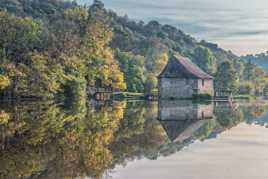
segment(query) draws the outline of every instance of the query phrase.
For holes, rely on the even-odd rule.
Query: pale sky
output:
[[[268,0],[103,0],[103,1],[108,9],[112,9],[120,15],[126,15],[135,20],[144,20],[146,23],[150,20],[157,20],[164,24],[171,24],[181,29],[186,33],[191,35],[199,40],[203,39],[212,42],[217,43],[226,50],[231,50],[238,55],[252,53],[260,53],[268,50]],[[77,2],[91,4],[93,0],[79,0]]]

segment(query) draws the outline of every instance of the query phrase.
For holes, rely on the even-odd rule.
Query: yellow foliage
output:
[[[0,90],[1,90],[9,86],[10,85],[10,81],[8,77],[1,75],[0,76]]]
[[[3,111],[0,111],[0,125],[7,124],[10,118],[10,115],[7,113]]]
[[[85,21],[88,17],[88,13],[86,9],[81,7],[76,7],[74,8],[65,10],[64,15],[65,18],[76,21]]]
[[[3,67],[5,69],[7,76],[12,77],[18,76],[21,77],[26,75],[19,69],[14,65],[16,64],[10,63],[6,64],[4,64]]]

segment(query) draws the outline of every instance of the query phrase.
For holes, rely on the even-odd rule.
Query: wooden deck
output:
[[[215,91],[214,97],[214,101],[221,102],[232,102],[233,100],[233,96],[231,91],[225,90],[221,90],[219,91]]]
[[[107,101],[111,99],[112,95],[113,92],[111,88],[100,88],[92,87],[88,87],[88,94],[89,98],[93,98],[94,100],[101,101]]]

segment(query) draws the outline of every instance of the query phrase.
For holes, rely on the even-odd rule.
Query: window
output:
[[[202,86],[206,85],[205,84],[205,80],[203,78],[202,82]]]

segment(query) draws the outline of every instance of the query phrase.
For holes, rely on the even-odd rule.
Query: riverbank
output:
[[[140,93],[124,92],[114,92],[112,95],[112,99],[115,100],[143,100],[145,99],[145,95],[144,93]]]
[[[114,92],[112,95],[112,99],[115,100],[158,100],[158,95],[156,94],[148,94],[142,93],[124,92]],[[259,97],[251,95],[250,95],[234,95],[233,98],[233,100],[255,100]],[[199,97],[195,97],[191,99],[186,99],[189,100],[206,100],[213,101],[213,97],[201,96]],[[178,99],[181,100],[187,100],[185,99]],[[172,100],[176,100],[174,99],[169,99]]]

